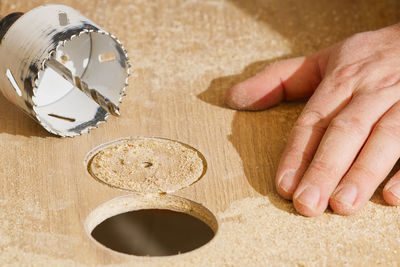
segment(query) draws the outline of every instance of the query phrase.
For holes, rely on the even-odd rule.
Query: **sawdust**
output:
[[[217,234],[211,242],[196,250],[182,255],[158,258],[127,256],[121,257],[121,264],[101,265],[96,263],[96,266],[161,266],[363,266],[397,266],[400,259],[400,207],[388,207],[384,205],[382,198],[376,197],[357,215],[345,217],[328,212],[317,218],[308,218],[298,215],[294,210],[292,204],[271,193],[265,197],[249,198],[236,201],[225,211],[217,214],[219,224]],[[55,244],[42,247],[42,250],[33,252],[26,251],[18,245],[4,241],[9,244],[0,245],[0,262],[4,265],[18,265],[30,263],[36,266],[81,266],[82,264],[53,253],[44,253]],[[15,239],[8,234],[1,232],[2,238],[7,237]],[[73,247],[63,246],[66,251],[73,251]],[[14,224],[7,227],[12,231]],[[37,219],[42,219],[43,215],[39,214]],[[65,245],[67,240],[59,239]],[[56,235],[53,240],[59,240]],[[190,206],[184,209],[190,210]]]
[[[107,184],[118,188],[140,192],[154,192],[169,193],[185,187],[193,183],[199,179],[204,175],[206,168],[206,163],[204,157],[198,151],[191,147],[180,142],[161,138],[143,137],[135,137],[128,139],[124,139],[113,142],[100,147],[89,154],[88,169],[89,173],[94,177]]]
[[[86,265],[77,263],[70,259],[64,259],[50,256],[43,254],[38,253],[26,252],[16,247],[8,247],[1,251],[0,259],[2,266],[64,266],[68,267],[73,266],[88,266]]]
[[[145,264],[151,266],[364,266],[398,266],[400,259],[400,222],[399,207],[387,207],[382,204],[382,200],[376,199],[368,204],[366,208],[357,215],[345,217],[328,212],[317,218],[307,218],[297,214],[294,210],[290,202],[284,201],[278,196],[274,194],[269,194],[265,197],[247,198],[234,202],[227,210],[218,214],[219,226],[217,234],[211,242],[195,251],[174,257],[152,258],[135,257],[119,266],[141,266]]]
[[[15,198],[10,199],[0,199],[0,262],[1,266],[20,266],[24,265],[45,266],[78,266],[79,264],[70,259],[72,254],[73,248],[81,244],[79,236],[73,236],[48,232],[44,224],[48,216],[47,211],[32,199],[23,200]],[[63,244],[63,249],[59,249],[58,244]]]
[[[0,265],[75,266],[80,262],[92,267],[107,263],[119,263],[123,266],[356,266],[396,266],[400,260],[399,208],[389,207],[373,201],[356,216],[344,217],[328,213],[316,218],[304,218],[294,213],[292,205],[273,194],[273,175],[292,122],[293,108],[275,109],[260,113],[236,113],[211,104],[213,99],[218,103],[223,102],[224,90],[259,70],[267,63],[281,58],[312,53],[360,31],[371,30],[399,22],[399,0],[332,1],[328,0],[287,1],[275,0],[161,0],[151,1],[141,0],[101,1],[79,0],[61,0],[57,2],[72,6],[122,40],[133,60],[134,71],[127,97],[121,109],[124,116],[87,136],[72,141],[44,138],[39,127],[0,96],[0,149],[0,175],[1,187],[0,216]],[[171,137],[199,144],[211,165],[203,185],[198,182],[186,195],[213,210],[227,210],[217,214],[219,225],[217,236],[207,245],[190,253],[168,258],[144,258],[119,256],[96,247],[84,234],[82,220],[95,206],[119,194],[85,176],[79,165],[89,146],[117,136],[126,136],[133,133],[139,135],[155,135]],[[0,0],[0,10],[3,15],[17,11],[26,11],[38,5],[53,2],[49,0],[22,1]],[[202,101],[193,96],[201,93],[209,87],[209,101]],[[267,197],[241,199],[251,193],[256,189]],[[229,134],[237,140],[233,145],[225,139]],[[63,205],[51,204],[62,196]],[[34,199],[24,200],[31,195]]]

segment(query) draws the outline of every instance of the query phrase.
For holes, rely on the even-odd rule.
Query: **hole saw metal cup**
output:
[[[7,99],[22,109],[47,130],[55,135],[72,137],[87,132],[92,128],[96,128],[100,122],[105,122],[108,115],[119,115],[118,107],[124,95],[128,80],[130,63],[126,51],[118,39],[105,31],[75,10],[69,7],[61,5],[44,5],[36,8],[24,14],[20,13],[13,13],[0,20],[0,90]]]

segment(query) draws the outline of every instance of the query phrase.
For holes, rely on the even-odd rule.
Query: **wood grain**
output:
[[[245,198],[270,197],[275,206],[289,209],[288,203],[275,197],[273,181],[278,162],[291,128],[303,106],[303,102],[286,103],[262,112],[236,112],[225,107],[223,97],[227,88],[259,71],[266,64],[284,58],[311,53],[361,31],[376,29],[400,21],[398,1],[350,1],[240,0],[197,0],[116,1],[62,0],[57,2],[73,7],[119,38],[127,49],[131,60],[133,74],[122,105],[120,118],[109,118],[107,123],[89,134],[70,139],[63,139],[52,136],[0,95],[0,260],[7,264],[60,265],[95,265],[117,263],[167,265],[207,265],[207,259],[219,265],[237,265],[247,260],[254,264],[272,256],[257,254],[252,262],[250,256],[226,247],[208,254],[207,249],[199,250],[202,260],[195,251],[185,256],[165,259],[161,258],[143,259],[118,254],[102,248],[87,237],[83,225],[87,215],[99,205],[127,192],[107,187],[88,175],[83,164],[85,154],[97,145],[127,136],[157,136],[181,141],[195,147],[205,155],[208,163],[208,172],[200,181],[176,194],[202,204],[219,217],[223,234],[223,224],[229,220],[223,213]],[[26,11],[51,1],[26,1],[0,0],[0,15],[16,11]],[[267,214],[272,210],[272,206],[257,204],[244,212],[256,209]],[[246,246],[262,247],[258,241],[249,238]],[[331,255],[331,262],[337,257],[339,263],[343,255]],[[260,232],[260,239],[269,237]],[[309,255],[311,263],[316,255]]]

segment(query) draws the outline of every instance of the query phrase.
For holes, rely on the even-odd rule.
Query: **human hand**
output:
[[[310,56],[290,59],[271,64],[258,74],[228,90],[226,101],[233,108],[243,110],[259,110],[271,107],[282,101],[311,97],[294,126],[287,145],[280,162],[275,181],[278,193],[286,199],[292,199],[297,212],[307,216],[314,216],[322,214],[329,204],[336,213],[346,215],[353,214],[365,205],[381,182],[386,178],[400,156],[400,23],[375,31],[360,33]],[[383,197],[389,205],[400,205],[400,171],[387,182],[383,190]]]

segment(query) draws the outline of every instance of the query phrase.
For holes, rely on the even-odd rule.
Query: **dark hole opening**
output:
[[[204,245],[210,241],[215,235],[212,229],[205,223],[201,220],[193,216],[183,213],[170,210],[152,209],[144,209],[124,213],[116,215],[107,219],[94,228],[91,234],[96,240],[105,246],[113,250],[124,253],[139,256],[164,256],[180,254],[191,251]]]
[[[143,162],[142,165],[144,168],[148,168],[154,165],[150,162]]]

